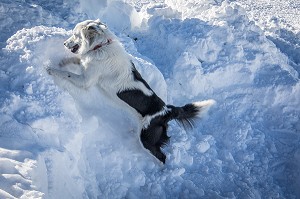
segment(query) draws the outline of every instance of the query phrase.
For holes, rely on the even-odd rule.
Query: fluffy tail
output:
[[[185,129],[192,128],[194,125],[196,119],[199,118],[203,118],[206,114],[212,105],[215,104],[215,101],[210,99],[210,100],[201,101],[187,104],[181,107],[177,107],[170,105],[168,105],[168,108],[171,108],[170,116],[170,120],[174,119],[182,125]]]

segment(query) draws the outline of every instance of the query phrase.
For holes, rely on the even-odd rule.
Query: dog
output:
[[[64,42],[65,47],[75,54],[77,54],[77,57],[67,58],[63,59],[58,65],[62,66],[73,64],[81,66],[81,74],[77,74],[67,71],[57,69],[50,67],[46,68],[48,74],[69,82],[80,89],[88,89],[95,85],[99,90],[110,98],[114,103],[119,104],[133,113],[139,118],[141,127],[139,130],[139,138],[142,145],[147,150],[163,164],[166,160],[166,156],[161,150],[168,142],[170,138],[167,134],[168,122],[172,120],[176,120],[185,128],[193,127],[196,118],[202,117],[208,110],[210,106],[214,104],[214,100],[208,100],[186,104],[180,108],[172,105],[168,105],[160,98],[155,93],[137,70],[130,55],[126,51],[115,35],[109,30],[107,26],[98,19],[96,20],[86,20],[76,25],[73,31],[73,35]]]

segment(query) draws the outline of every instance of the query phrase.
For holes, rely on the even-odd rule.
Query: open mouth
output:
[[[76,53],[78,51],[79,47],[79,45],[77,44],[71,48],[71,52],[74,53]]]

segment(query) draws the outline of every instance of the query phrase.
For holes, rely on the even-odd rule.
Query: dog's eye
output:
[[[93,26],[89,26],[88,29],[89,30],[95,31],[96,29],[97,28]]]

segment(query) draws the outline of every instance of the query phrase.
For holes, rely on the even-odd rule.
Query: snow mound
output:
[[[0,33],[1,45],[6,41],[6,47],[0,54],[0,189],[0,198],[225,198],[298,198],[300,181],[299,119],[300,111],[300,86],[297,65],[297,53],[291,44],[287,51],[277,38],[284,34],[269,35],[248,18],[247,12],[235,3],[208,0],[203,2],[170,0],[162,1],[77,1],[59,0],[52,2],[41,0],[20,2],[25,9],[10,1],[0,3],[0,20],[5,18],[8,12],[7,23],[1,23],[1,28],[6,31]],[[97,18],[107,23],[117,34],[127,51],[131,54],[138,69],[158,95],[170,104],[181,105],[210,98],[217,101],[208,116],[198,122],[195,129],[187,132],[174,122],[170,123],[169,133],[172,141],[163,149],[167,156],[166,165],[161,165],[140,146],[136,130],[136,121],[131,115],[115,107],[94,88],[87,91],[76,90],[70,94],[62,89],[71,86],[64,82],[57,86],[57,82],[47,75],[45,67],[50,66],[57,67],[60,58],[74,56],[63,48],[63,42],[70,34],[69,30],[84,18]],[[285,41],[298,41],[296,34],[285,34]],[[279,23],[277,28],[287,29]],[[29,23],[23,25],[24,19]],[[41,23],[47,26],[36,26]]]

